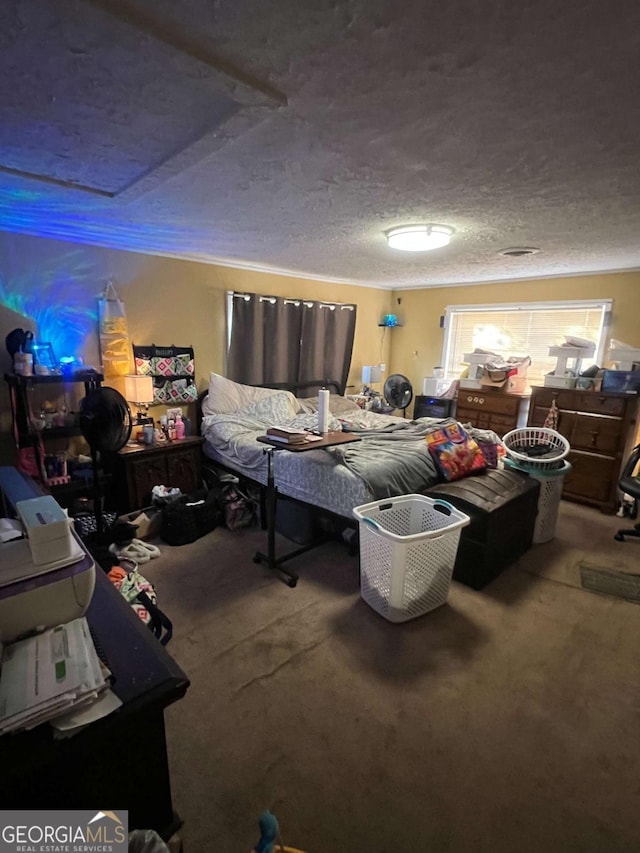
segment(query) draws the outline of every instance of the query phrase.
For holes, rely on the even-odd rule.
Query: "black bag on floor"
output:
[[[203,489],[189,495],[182,495],[165,505],[162,509],[162,519],[160,533],[162,540],[170,545],[182,545],[191,543],[215,529],[221,519],[221,512],[218,493],[214,490]]]

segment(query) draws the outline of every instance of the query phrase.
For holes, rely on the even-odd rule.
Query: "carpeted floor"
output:
[[[222,528],[193,544],[176,549],[161,544],[162,556],[144,566],[143,571],[156,584],[160,603],[174,621],[174,638],[168,649],[192,680],[186,697],[165,712],[175,806],[184,820],[185,853],[247,853],[257,841],[257,816],[267,806],[279,817],[284,843],[315,853],[402,853],[451,851],[505,853],[640,850],[639,756],[640,704],[640,610],[637,604],[581,589],[580,563],[637,572],[640,542],[614,543],[612,536],[622,520],[563,502],[555,541],[537,546],[480,593],[454,582],[446,605],[412,622],[394,626],[373,612],[359,597],[357,560],[335,541],[296,560],[302,579],[292,590],[252,562],[253,551],[265,545],[260,529],[232,533]]]

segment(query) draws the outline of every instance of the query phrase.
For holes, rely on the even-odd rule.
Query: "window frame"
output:
[[[446,368],[449,363],[452,347],[451,340],[454,314],[486,313],[488,315],[512,311],[539,312],[549,311],[568,310],[584,311],[597,309],[602,311],[599,339],[596,344],[596,349],[592,360],[602,366],[605,356],[605,349],[609,334],[613,301],[610,297],[600,299],[552,300],[535,302],[519,303],[484,303],[445,306],[443,321],[444,334],[442,343],[441,364]],[[530,355],[525,352],[515,352],[508,355]],[[564,334],[559,330],[555,329],[551,334]]]

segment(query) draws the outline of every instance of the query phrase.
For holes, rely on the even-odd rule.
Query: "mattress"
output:
[[[322,508],[345,518],[353,519],[352,508],[373,501],[374,497],[364,481],[344,466],[336,462],[326,450],[312,450],[301,453],[290,452],[284,449],[275,449],[273,466],[275,482],[279,492],[287,496]],[[241,475],[265,485],[267,480],[267,459],[263,445],[256,441],[261,432],[257,432],[253,438],[246,437],[247,447],[252,440],[262,455],[259,465],[243,465],[238,458],[222,453],[205,437],[203,450],[206,457]]]

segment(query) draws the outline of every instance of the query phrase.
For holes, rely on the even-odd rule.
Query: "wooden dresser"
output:
[[[164,444],[144,445],[126,445],[117,455],[114,466],[110,503],[114,503],[120,512],[140,509],[150,505],[153,486],[160,485],[179,488],[185,495],[199,488],[202,480],[201,465],[201,447],[203,438],[194,436]]]
[[[571,450],[567,458],[573,469],[564,479],[563,498],[590,504],[598,507],[605,512],[614,512],[617,504],[617,484],[622,465],[631,449],[635,434],[637,399],[636,394],[533,387],[528,423],[533,426],[542,426],[554,398],[559,411],[557,430],[570,442]]]
[[[529,397],[488,389],[471,390],[459,389],[457,394],[456,419],[463,424],[468,423],[477,428],[493,430],[501,436],[518,427],[526,425]]]

